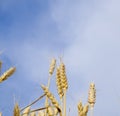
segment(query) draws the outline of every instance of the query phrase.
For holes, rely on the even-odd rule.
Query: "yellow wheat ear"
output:
[[[41,86],[44,91],[44,92],[49,99],[50,99],[52,103],[55,107],[60,109],[60,106],[58,102],[54,96],[48,89],[48,88],[43,85],[41,85]]]
[[[60,68],[58,66],[56,73],[56,80],[57,90],[60,97],[61,100],[64,94],[62,86],[61,78],[60,73]]]
[[[88,102],[91,108],[93,108],[96,101],[96,93],[95,84],[94,83],[90,83],[89,91],[88,96]]]
[[[14,107],[14,112],[13,110],[14,116],[20,116],[20,110],[18,104],[16,103]],[[1,116],[2,116],[2,115],[1,114]]]
[[[66,71],[64,63],[61,62],[60,67],[60,72],[61,80],[61,84],[63,89],[66,90],[68,89],[68,84],[67,80]]]
[[[93,113],[94,105],[96,101],[96,93],[95,84],[94,83],[90,83],[89,91],[88,96],[88,101],[90,108],[90,115],[93,116]]]
[[[14,67],[9,68],[5,73],[4,72],[0,78],[0,83],[3,82],[3,81],[8,79],[8,77],[9,77],[15,72],[16,68]]]
[[[0,111],[0,116],[2,116],[2,113]]]
[[[52,75],[54,71],[56,63],[56,59],[53,58],[51,61],[49,72],[50,75]]]

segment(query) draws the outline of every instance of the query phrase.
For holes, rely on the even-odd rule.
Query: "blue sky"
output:
[[[60,1],[50,0],[52,1],[44,0],[1,0],[0,3],[0,50],[4,52],[0,56],[0,58],[3,62],[2,73],[11,66],[16,66],[17,70],[15,74],[11,78],[0,85],[1,96],[0,103],[0,111],[2,111],[4,116],[12,115],[13,106],[15,101],[19,102],[20,106],[22,107],[29,103],[42,94],[43,92],[40,87],[40,84],[47,84],[49,65],[51,57],[55,57],[58,59],[59,56],[63,55],[63,59],[66,65],[69,85],[69,88],[67,96],[68,97],[67,102],[70,109],[70,116],[77,116],[77,108],[72,106],[77,106],[78,101],[82,100],[85,104],[87,100],[87,95],[90,82],[94,81],[96,85],[97,93],[97,98],[94,113],[95,116],[119,116],[120,114],[119,110],[120,102],[120,95],[119,91],[120,87],[119,81],[120,81],[120,14],[119,0],[90,0],[92,1],[86,0],[58,0]],[[56,92],[55,87],[55,74],[52,79],[52,84],[50,90],[54,93]],[[43,100],[37,104],[33,107],[38,107],[42,106]]]

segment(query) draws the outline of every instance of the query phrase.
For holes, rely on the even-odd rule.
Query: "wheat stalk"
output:
[[[47,86],[49,90],[50,85],[51,77],[54,71],[56,63],[56,59],[52,58],[50,65],[49,72],[48,83]],[[48,107],[48,99],[46,95],[45,106],[46,107]],[[47,115],[46,112],[48,111],[45,111],[45,115]]]
[[[4,72],[0,78],[0,83],[3,82],[3,81],[8,79],[8,77],[9,77],[15,72],[16,68],[14,67],[9,68],[5,73]]]

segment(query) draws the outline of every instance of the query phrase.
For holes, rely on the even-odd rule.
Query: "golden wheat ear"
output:
[[[53,58],[51,61],[49,72],[50,75],[52,75],[54,71],[56,63],[56,59]]]
[[[56,79],[57,91],[60,98],[61,100],[64,94],[61,82],[60,69],[58,66],[56,73]]]
[[[0,78],[0,83],[8,79],[8,77],[10,77],[16,70],[16,68],[14,67],[9,68],[5,73],[4,72]]]
[[[20,110],[18,104],[16,103],[14,107],[14,111],[13,112],[14,114],[12,115],[16,116],[20,116]]]
[[[90,106],[90,108],[93,108],[96,101],[96,93],[95,84],[94,83],[90,83],[89,91],[88,96],[88,102]]]

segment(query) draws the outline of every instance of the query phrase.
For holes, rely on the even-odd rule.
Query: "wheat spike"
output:
[[[2,113],[0,111],[0,116],[2,116]]]
[[[18,104],[16,103],[14,107],[14,116],[20,116],[20,110]]]
[[[9,68],[5,73],[4,72],[0,78],[0,82],[4,81],[5,80],[9,78],[7,77],[9,77],[15,72],[16,68],[14,67]]]
[[[57,101],[54,96],[48,89],[48,88],[43,85],[41,85],[41,86],[44,91],[44,92],[49,99],[50,99],[52,103],[56,108],[60,109],[59,103]]]
[[[28,108],[24,109],[22,116],[28,116],[30,112],[30,107],[26,107]]]
[[[65,90],[69,89],[68,88],[68,84],[66,74],[65,67],[64,63],[61,63],[60,66],[60,72],[61,80],[62,88]]]
[[[88,96],[88,102],[91,108],[93,108],[96,101],[96,92],[95,85],[96,84],[92,83],[90,85]]]
[[[51,61],[49,72],[50,75],[52,75],[54,71],[56,63],[56,59],[53,58]]]
[[[63,91],[61,81],[60,70],[58,66],[56,74],[56,80],[57,90],[60,97],[61,98],[62,98],[64,94]]]

